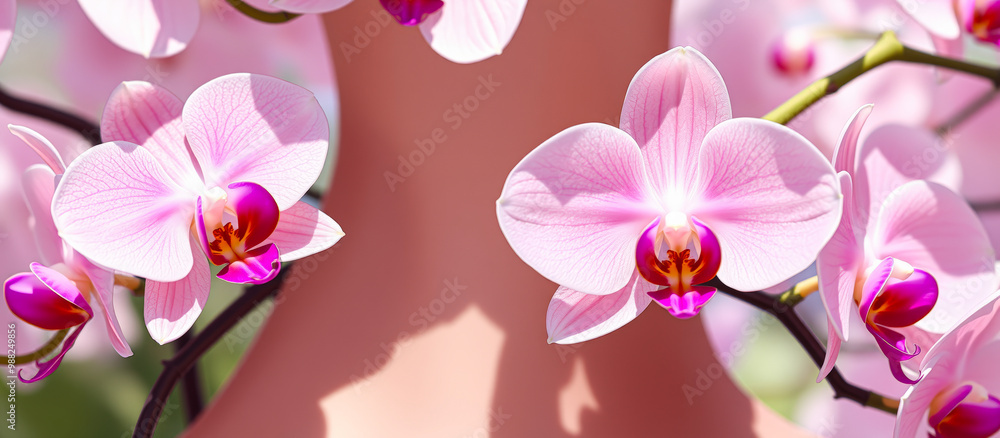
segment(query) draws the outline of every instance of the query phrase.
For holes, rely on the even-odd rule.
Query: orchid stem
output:
[[[798,283],[788,290],[780,295],[778,299],[781,303],[790,307],[794,307],[802,301],[808,296],[818,290],[818,277],[815,276]]]
[[[941,67],[982,77],[991,81],[994,87],[1000,86],[1000,70],[958,60],[926,53],[906,46],[899,41],[894,32],[886,30],[864,55],[835,73],[814,82],[762,118],[781,124],[786,124],[824,97],[834,93],[847,83],[878,66],[894,61],[900,61]]]
[[[800,344],[818,367],[822,366],[826,353],[824,347],[796,313],[793,307],[764,292],[744,292],[733,289],[716,279],[704,284],[715,287],[718,291],[751,305],[773,316],[784,325]],[[826,380],[831,386],[834,391],[834,398],[847,398],[863,406],[872,407],[894,415],[897,411],[893,406],[898,407],[898,401],[881,395],[849,383],[840,373],[835,366],[827,376]]]
[[[187,416],[188,424],[193,423],[195,419],[199,416],[204,407],[203,396],[203,392],[201,386],[201,380],[198,371],[196,358],[192,363],[189,370],[184,373],[182,380],[182,394],[185,404],[185,412]],[[188,331],[175,341],[175,348],[178,353],[193,340],[192,332]]]
[[[302,15],[283,11],[275,12],[268,12],[257,9],[240,0],[226,0],[232,7],[246,16],[258,21],[271,24],[278,24],[288,22]]]
[[[278,292],[284,276],[290,270],[290,265],[286,265],[275,279],[265,284],[251,286],[238,298],[187,344],[180,348],[173,358],[164,361],[164,369],[154,384],[137,420],[132,438],[147,438],[152,436],[172,390],[176,384],[201,356],[259,304],[268,299]]]
[[[64,329],[58,331],[47,343],[37,350],[26,355],[16,356],[14,359],[14,365],[21,365],[31,363],[46,357],[54,351],[66,337],[70,329]]]
[[[46,120],[62,126],[78,133],[94,146],[101,143],[100,129],[98,125],[73,114],[42,104],[11,95],[4,89],[0,87],[0,105],[13,111]]]

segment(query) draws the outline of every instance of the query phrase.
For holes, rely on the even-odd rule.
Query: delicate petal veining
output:
[[[124,142],[112,142],[93,147],[71,163],[56,191],[52,208],[53,218],[63,237],[72,247],[97,264],[107,266],[155,281],[173,281],[183,278],[191,269],[192,259],[189,238],[196,199],[185,196],[186,191],[176,185],[151,153],[139,146]]]
[[[326,158],[329,141],[329,126],[322,109],[313,94],[304,88],[275,78],[251,74],[231,74],[213,80],[195,90],[184,105],[182,115],[184,130],[193,153],[201,167],[207,187],[225,187],[232,182],[252,181],[264,187],[278,203],[280,209],[287,209],[301,198],[318,177]]]
[[[131,81],[120,84],[112,93],[105,107],[101,121],[101,134],[104,141],[125,141],[141,145],[155,157],[174,182],[193,191],[200,190],[203,184],[191,159],[191,153],[185,145],[181,117],[183,102],[168,90],[156,85],[140,81]]]
[[[501,229],[513,249],[526,263],[551,280],[570,289],[585,293],[608,294],[621,290],[636,271],[635,252],[637,239],[644,228],[658,213],[642,164],[641,154],[633,139],[619,129],[600,124],[585,124],[570,128],[549,139],[525,157],[509,174],[497,205],[497,214]]]
[[[179,281],[163,282],[147,280],[144,299],[144,316],[147,329],[154,340],[161,344],[171,342],[187,332],[201,313],[209,294],[211,279],[211,273],[208,261],[198,253],[189,273]]]
[[[720,123],[731,118],[731,107],[727,91],[721,76],[708,59],[694,49],[678,47],[654,58],[639,70],[630,83],[621,114],[621,128],[635,139],[642,151],[654,186],[667,198],[668,205],[679,209],[690,189],[694,187],[700,151],[703,141],[710,130]]]
[[[340,226],[331,218],[321,211],[304,202],[300,201],[291,207],[281,212],[277,227],[267,240],[279,248],[282,262],[291,261],[320,252],[334,245],[345,235]]]
[[[840,221],[842,199],[839,182],[830,162],[802,136],[781,125],[760,119],[733,119],[723,122],[707,134],[700,155],[697,192],[701,201],[688,211],[703,221],[718,237],[724,256],[718,275],[723,282],[739,290],[757,290],[773,286],[808,267],[835,231]]]
[[[595,295],[574,291],[565,287],[559,287],[552,299],[547,310],[546,325],[550,343],[571,344],[590,340],[607,334],[623,326],[638,316],[651,302],[648,292],[654,291],[658,287],[645,281],[635,273],[626,286],[620,290],[608,295]]]

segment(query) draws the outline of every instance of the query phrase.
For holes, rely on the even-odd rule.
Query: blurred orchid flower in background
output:
[[[921,350],[909,351],[905,334],[909,332],[932,343],[935,338],[931,333],[940,334],[989,295],[997,286],[994,271],[995,255],[985,230],[974,212],[962,198],[942,185],[925,181],[937,169],[915,166],[912,157],[920,157],[923,151],[935,147],[935,138],[921,130],[893,125],[883,126],[871,133],[860,149],[856,147],[861,129],[873,108],[868,104],[857,111],[843,132],[833,161],[839,174],[845,199],[840,226],[817,258],[820,294],[828,313],[828,338],[827,355],[818,377],[821,381],[834,366],[842,341],[848,339],[848,324],[853,304],[859,306],[860,315],[888,358],[895,377],[903,382],[913,383],[903,372],[900,362],[915,357]]]
[[[578,125],[553,136],[525,157],[510,173],[496,206],[501,229],[515,252],[539,273],[562,286],[550,303],[547,319],[550,342],[573,343],[600,337],[632,320],[654,299],[677,317],[693,317],[716,289],[697,285],[716,277],[740,291],[770,287],[807,268],[835,229],[840,217],[840,194],[832,166],[807,140],[784,126],[758,119],[730,119],[730,101],[722,78],[705,56],[692,48],[675,48],[649,61],[635,76],[627,92],[619,129],[601,124]]]
[[[38,153],[46,164],[30,166],[24,173],[24,193],[34,220],[34,233],[43,264],[31,263],[29,272],[16,274],[4,282],[4,298],[10,310],[23,321],[46,330],[60,330],[78,327],[62,341],[62,348],[57,355],[46,361],[38,360],[38,374],[28,379],[20,378],[27,383],[38,381],[54,372],[94,313],[88,302],[94,300],[102,309],[109,337],[116,351],[123,357],[131,356],[132,352],[125,339],[115,313],[113,299],[114,285],[120,281],[113,271],[97,266],[78,253],[61,238],[51,216],[51,204],[56,187],[66,167],[55,147],[45,138],[28,128],[10,125],[9,129]]]
[[[14,36],[14,31],[17,15],[17,4],[16,0],[0,0],[0,60],[2,60]]]
[[[894,0],[845,1],[841,0],[741,0],[737,1],[675,1],[670,41],[695,47],[712,60],[727,81],[735,117],[761,117],[813,82],[843,67],[844,63],[861,55],[873,44],[880,32],[890,28],[911,47],[926,50],[932,49],[925,30],[911,20]],[[880,110],[872,114],[869,123],[875,126],[891,123],[921,125],[926,121],[935,103],[927,93],[917,93],[912,90],[934,89],[938,82],[933,70],[900,64],[888,64],[867,73],[837,91],[836,98],[823,99],[787,124],[818,147],[828,157],[832,157],[844,121],[863,104],[875,103]]]
[[[111,96],[100,127],[106,143],[92,148],[71,164],[56,193],[53,208],[56,223],[65,239],[97,263],[146,278],[144,317],[151,336],[160,343],[172,341],[187,331],[200,313],[209,294],[210,271],[207,259],[224,267],[218,277],[237,283],[261,283],[276,275],[280,262],[298,259],[330,247],[344,235],[337,223],[318,210],[299,200],[318,176],[326,156],[329,134],[325,116],[311,92],[289,83],[261,75],[234,74],[215,79],[197,89],[184,104],[167,90],[145,82],[124,82]]]
[[[150,58],[170,57],[185,49],[194,36],[198,26],[200,15],[200,8],[198,0],[79,0],[80,5],[92,23],[111,41],[123,49]]]
[[[994,0],[926,0],[915,2],[907,0],[898,0],[901,6],[919,23],[927,30],[940,54],[960,58],[963,54],[963,34],[969,34],[977,40],[995,45],[1000,45],[1000,1]]]
[[[474,63],[500,54],[512,38],[522,18],[528,0],[409,0],[379,0],[383,7],[400,24],[408,26],[419,26],[421,33],[435,51],[448,60],[458,63]],[[351,1],[349,0],[253,0],[246,2],[262,8],[270,7],[297,13],[321,13],[338,9]]]
[[[928,352],[920,366],[922,372],[920,381],[910,388],[902,397],[896,422],[895,438],[911,438],[927,436],[927,425],[933,430],[933,436],[941,438],[988,437],[1000,432],[1000,378],[996,367],[1000,352],[1000,304],[997,293],[993,295],[984,305],[943,336]]]

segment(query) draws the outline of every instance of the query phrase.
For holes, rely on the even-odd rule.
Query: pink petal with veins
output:
[[[591,123],[572,127],[552,137],[526,156],[509,174],[497,205],[497,214],[501,229],[513,249],[527,264],[552,281],[578,292],[598,294],[615,294],[627,285],[636,270],[635,250],[638,238],[647,224],[659,214],[655,197],[651,192],[640,152],[634,140],[621,130],[602,124]]]
[[[740,290],[758,290],[773,286],[808,267],[835,231],[840,221],[842,200],[839,182],[830,162],[802,136],[781,125],[760,119],[733,119],[722,123],[708,133],[700,153],[697,189],[692,190],[698,202],[688,211],[707,225],[718,238],[723,256],[718,276],[727,285]]]
[[[142,147],[124,142],[114,142],[95,146],[72,162],[56,190],[52,210],[55,223],[65,241],[82,254],[97,264],[156,281],[175,281],[185,277],[191,269],[192,260],[189,236],[194,213],[195,198],[175,183],[151,153]]]
[[[286,209],[299,200],[316,180],[325,162],[329,140],[329,128],[326,117],[313,93],[296,85],[268,76],[236,73],[214,79],[194,91],[185,104],[182,113],[184,132],[204,175],[206,186],[224,187],[233,182],[253,181],[264,187],[274,198],[281,209]]]

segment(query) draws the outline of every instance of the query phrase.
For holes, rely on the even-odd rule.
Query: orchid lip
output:
[[[934,429],[938,438],[988,437],[1000,431],[1000,399],[990,393],[981,385],[975,382],[966,381],[946,388],[938,393],[931,402],[929,409],[928,422]]]
[[[887,256],[869,274],[861,289],[859,312],[869,331],[875,338],[880,348],[889,360],[893,373],[899,381],[914,383],[902,372],[899,362],[911,359],[920,353],[920,346],[914,345],[913,351],[909,351],[905,336],[895,329],[909,327],[923,319],[933,309],[938,297],[938,285],[933,276],[923,270],[914,268],[907,263]]]
[[[671,213],[661,218],[657,217],[644,230],[637,244],[636,254],[637,268],[641,276],[649,282],[666,288],[648,294],[677,317],[688,318],[697,314],[699,310],[714,294],[716,288],[697,286],[714,278],[719,269],[721,258],[721,250],[717,239],[710,229],[696,218],[677,213]],[[665,252],[666,260],[661,260],[658,255]],[[694,252],[698,253],[697,259],[691,258]]]

